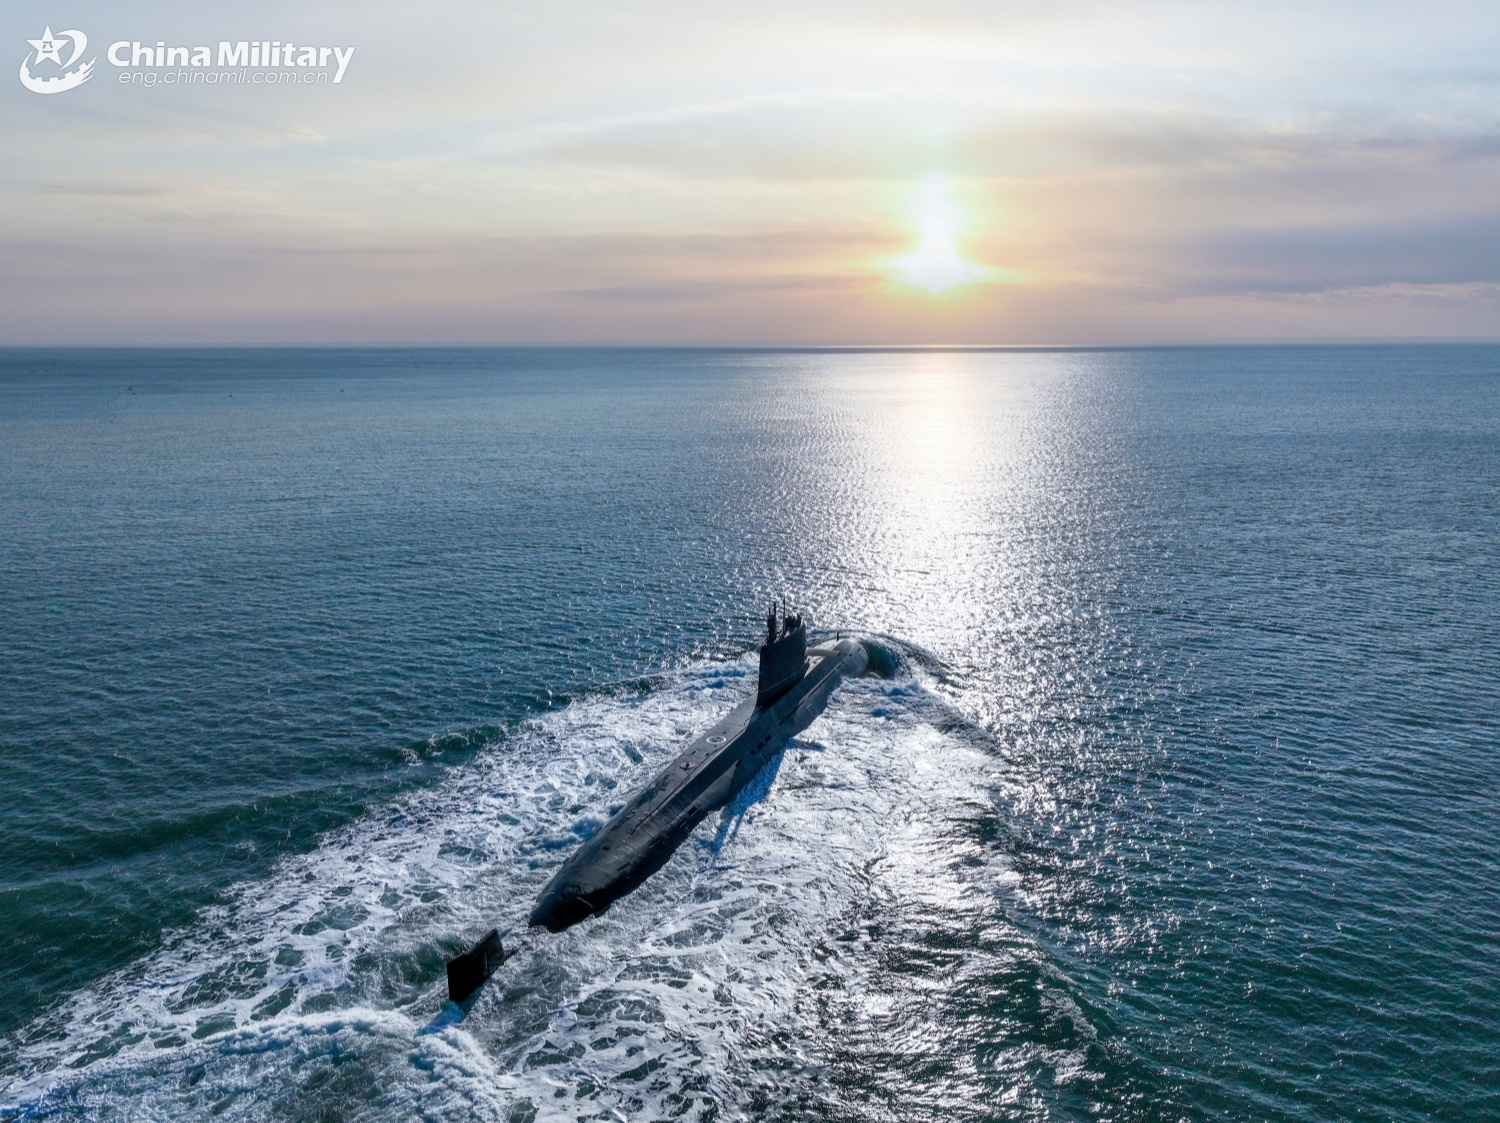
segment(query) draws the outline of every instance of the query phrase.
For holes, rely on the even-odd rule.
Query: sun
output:
[[[936,295],[960,285],[985,279],[989,271],[963,260],[953,240],[958,216],[948,194],[946,177],[940,173],[933,173],[924,180],[917,208],[918,227],[921,241],[916,251],[893,261],[896,275],[904,282]]]
[[[984,271],[965,262],[959,255],[950,236],[924,236],[922,243],[917,251],[897,261],[898,275],[906,282],[934,294],[940,294],[956,286],[983,278]]]

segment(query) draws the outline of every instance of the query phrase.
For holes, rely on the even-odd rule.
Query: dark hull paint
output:
[[[868,666],[868,651],[856,640],[842,640],[832,647],[812,651],[808,673],[779,699],[762,709],[749,699],[697,739],[578,850],[544,888],[528,922],[557,933],[608,907],[658,870],[707,815],[727,804],[790,739],[808,727],[823,711],[833,691],[844,678],[860,675]]]

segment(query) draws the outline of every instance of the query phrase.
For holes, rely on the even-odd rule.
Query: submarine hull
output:
[[[743,703],[697,739],[578,850],[543,889],[528,922],[557,933],[607,908],[659,869],[706,816],[726,805],[784,746],[822,713],[834,689],[846,678],[858,676],[868,667],[869,655],[862,643],[849,639],[807,652],[806,673],[779,697],[766,702],[764,694]]]

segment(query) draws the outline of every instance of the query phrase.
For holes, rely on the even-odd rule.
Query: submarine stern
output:
[[[555,934],[564,931],[601,910],[586,897],[576,891],[575,887],[563,886],[556,890],[545,892],[537,903],[528,920],[529,927],[543,927]]]

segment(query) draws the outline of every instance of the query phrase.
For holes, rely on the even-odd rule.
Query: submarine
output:
[[[862,642],[850,638],[808,649],[806,623],[801,616],[782,613],[773,605],[766,619],[767,635],[759,650],[759,671],[756,693],[699,736],[584,843],[542,889],[528,923],[557,934],[605,910],[660,869],[706,816],[728,804],[783,747],[822,714],[834,690],[847,678],[860,676],[870,665],[870,652]],[[448,962],[449,999],[459,1003],[473,993],[507,957],[494,928],[468,952]]]

